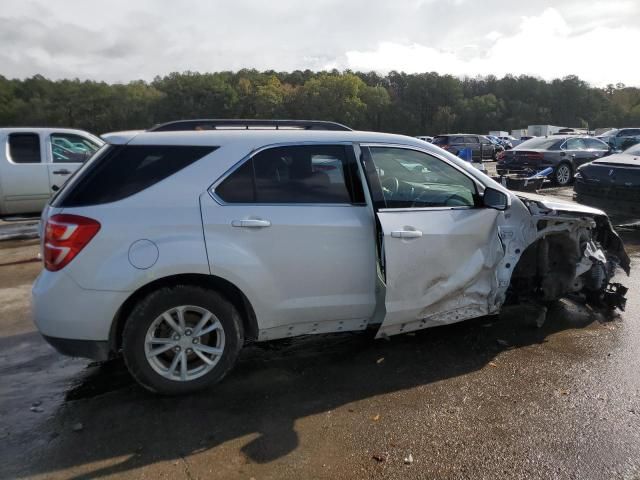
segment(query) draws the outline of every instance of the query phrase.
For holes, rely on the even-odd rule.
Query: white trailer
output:
[[[545,136],[552,135],[558,132],[565,127],[550,125],[529,125],[527,129],[528,136]]]

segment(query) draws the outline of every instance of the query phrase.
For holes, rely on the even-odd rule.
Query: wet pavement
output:
[[[485,318],[376,341],[371,333],[316,336],[246,347],[235,370],[218,386],[199,394],[177,399],[149,395],[134,384],[119,360],[100,365],[59,356],[34,333],[28,306],[28,287],[40,268],[35,241],[1,242],[0,256],[0,478],[230,478],[249,479],[312,478],[483,478],[638,479],[640,472],[640,234],[631,228],[622,232],[632,259],[632,277],[618,279],[630,287],[627,311],[612,319],[567,300],[552,306],[546,323],[538,329],[516,314]]]

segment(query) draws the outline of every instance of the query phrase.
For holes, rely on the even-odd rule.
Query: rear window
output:
[[[554,138],[546,138],[543,137],[539,138],[533,138],[525,141],[514,148],[514,150],[533,149],[551,149],[560,145],[563,141],[562,139]]]
[[[169,146],[126,145],[122,146],[110,146],[87,162],[84,166],[55,199],[52,204],[55,207],[73,207],[95,205],[117,201],[138,193],[170,176],[205,156],[218,148],[209,146]]]

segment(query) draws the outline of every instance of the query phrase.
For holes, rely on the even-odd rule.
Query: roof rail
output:
[[[346,126],[336,122],[311,120],[271,120],[249,119],[196,119],[192,120],[184,120],[174,121],[155,125],[146,131],[153,132],[182,131],[204,130],[233,129],[269,128],[280,129],[324,130],[339,131],[351,131],[352,129]]]

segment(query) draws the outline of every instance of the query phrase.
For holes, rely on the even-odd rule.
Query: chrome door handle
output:
[[[391,231],[391,237],[396,238],[417,238],[422,237],[423,234],[422,231],[416,230],[399,230],[395,231]]]
[[[232,220],[232,227],[258,228],[263,228],[271,226],[271,222],[267,220],[257,219],[245,219],[241,220]]]
[[[67,175],[71,173],[69,170],[64,169],[62,170],[56,170],[52,172],[53,174],[62,175]]]

